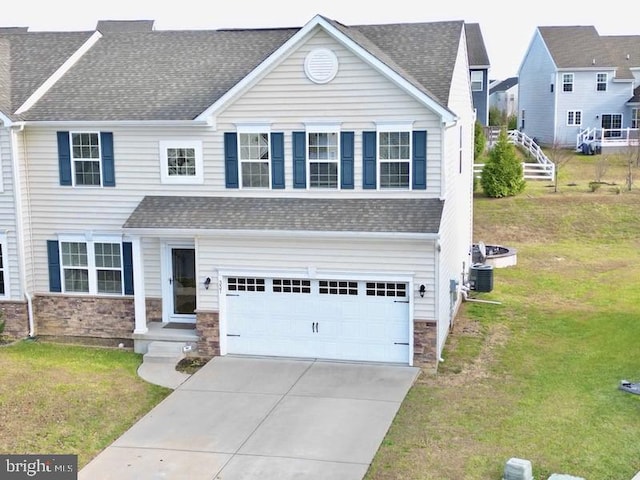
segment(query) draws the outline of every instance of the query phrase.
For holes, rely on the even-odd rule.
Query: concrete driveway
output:
[[[198,480],[306,479],[359,480],[363,478],[406,394],[420,372],[418,368],[398,366],[287,359],[235,357],[215,357],[80,471],[79,480],[153,480],[157,479]]]

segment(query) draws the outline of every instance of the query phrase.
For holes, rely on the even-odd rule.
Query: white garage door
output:
[[[407,283],[382,281],[314,280],[283,278],[263,278],[229,277],[225,279],[226,301],[225,316],[227,323],[227,353],[242,354],[367,361],[409,363],[409,300]]]

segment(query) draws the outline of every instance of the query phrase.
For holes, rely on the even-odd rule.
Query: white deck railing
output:
[[[640,129],[634,128],[605,129],[597,128],[585,128],[578,133],[576,140],[576,150],[580,151],[583,143],[597,141],[601,147],[618,147],[639,146]]]
[[[523,177],[528,180],[554,180],[555,176],[555,164],[549,160],[537,143],[525,134],[517,130],[510,130],[507,133],[509,143],[515,144],[526,150],[535,160],[535,162],[523,162]],[[479,178],[481,174],[484,164],[474,164],[474,175]],[[492,140],[490,147],[495,144]]]

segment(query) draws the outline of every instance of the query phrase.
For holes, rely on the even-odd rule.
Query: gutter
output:
[[[28,325],[28,338],[35,338],[35,326],[33,314],[33,308],[32,297],[28,290],[26,278],[26,265],[25,250],[23,234],[22,200],[19,169],[17,138],[17,133],[23,131],[25,126],[22,122],[13,124],[10,131],[11,135],[10,143],[11,149],[13,181],[14,201],[16,232],[16,239],[19,262],[19,268],[20,286],[27,303]]]

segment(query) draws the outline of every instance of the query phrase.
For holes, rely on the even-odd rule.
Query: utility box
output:
[[[532,466],[530,461],[528,460],[516,458],[511,458],[505,465],[503,480],[533,480],[532,470]]]
[[[473,264],[470,268],[469,280],[470,284],[470,289],[479,292],[491,292],[493,289],[493,266],[484,264]]]

